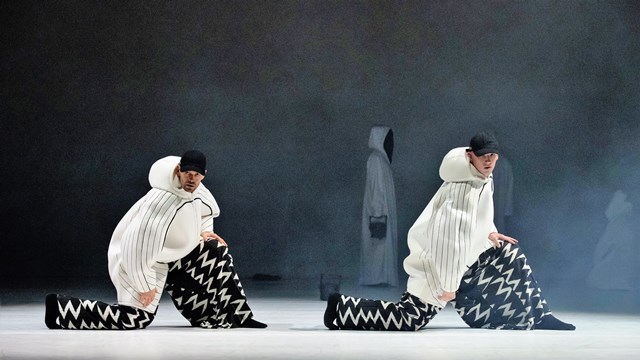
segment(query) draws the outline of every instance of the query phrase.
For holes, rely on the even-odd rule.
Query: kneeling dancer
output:
[[[148,326],[154,319],[162,292],[166,289],[176,307],[192,326],[206,328],[227,328],[240,327],[263,328],[268,326],[254,319],[225,241],[213,231],[213,219],[219,215],[219,208],[212,194],[201,182],[206,174],[206,157],[195,149],[184,153],[182,157],[169,156],[156,161],[150,168],[149,179],[152,189],[129,210],[117,226],[113,234],[108,251],[109,274],[117,292],[117,304],[108,304],[100,301],[81,299],[58,294],[47,294],[46,299],[45,324],[51,329],[116,329],[121,330],[142,329]]]
[[[498,143],[491,133],[480,132],[471,139],[470,146],[452,149],[443,159],[439,173],[444,182],[409,231],[408,242],[410,253],[403,263],[408,276],[407,290],[398,303],[360,298],[334,293],[329,296],[323,322],[329,329],[417,331],[421,329],[451,301],[461,318],[472,328],[574,330],[574,326],[559,320],[553,316],[543,296],[525,256],[514,238],[499,233],[493,223],[493,185],[492,172],[499,157]]]

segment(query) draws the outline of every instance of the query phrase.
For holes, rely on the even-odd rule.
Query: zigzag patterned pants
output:
[[[336,323],[339,329],[346,330],[383,330],[416,331],[424,327],[441,309],[432,305],[423,303],[420,299],[415,296],[408,293],[404,293],[399,303],[395,303],[378,300],[365,299],[342,295],[338,303],[337,316]]]
[[[184,258],[170,264],[166,288],[172,299],[175,306],[192,325],[207,328],[229,328],[238,326],[253,316],[252,312],[247,303],[246,297],[238,276],[234,269],[233,260],[226,246],[221,245],[216,241],[205,241]]]
[[[47,324],[50,328],[67,329],[90,330],[94,329],[99,330],[125,330],[142,329],[149,325],[154,318],[154,315],[146,311],[123,305],[111,305],[103,302],[91,300],[85,300],[61,295],[57,295],[55,299],[47,299],[47,312],[46,317],[51,316],[50,314],[55,311],[54,307],[57,307],[57,312],[52,320],[54,325]]]
[[[187,256],[168,265],[170,269],[167,279],[166,288],[172,299],[175,306],[192,325],[207,328],[228,328],[237,326],[252,317],[252,312],[247,303],[242,286],[233,266],[233,261],[227,247],[220,244],[216,241],[202,242]],[[51,317],[54,328],[75,329],[116,329],[120,330],[143,329],[151,323],[155,315],[143,310],[121,305],[111,305],[98,301],[81,299],[60,295],[54,298],[47,298],[47,317]]]
[[[530,330],[545,316],[551,314],[545,299],[541,296],[541,291],[524,254],[518,245],[505,243],[502,247],[495,249],[491,248],[480,255],[479,259],[465,272],[456,295],[454,305],[458,313],[469,326],[475,328],[507,329]]]
[[[532,329],[546,315],[551,314],[524,255],[519,246],[505,243],[501,248],[487,250],[479,257],[478,261],[465,272],[453,304],[458,313],[469,326],[475,328],[510,329]],[[405,293],[399,303],[394,303],[377,300],[371,300],[342,295],[337,307],[336,325],[341,329],[364,330],[406,330],[413,331],[421,329],[442,309],[425,303],[413,295]]]

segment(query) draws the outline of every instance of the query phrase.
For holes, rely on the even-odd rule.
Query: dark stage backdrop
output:
[[[490,129],[497,134],[514,171],[515,213],[505,231],[520,239],[540,277],[549,281],[565,279],[581,285],[591,267],[593,250],[607,223],[603,213],[615,189],[625,189],[637,207],[640,84],[640,7],[633,1],[147,1],[110,2],[84,1],[3,2],[0,112],[2,145],[0,282],[4,285],[27,284],[52,278],[107,277],[106,251],[113,228],[131,205],[148,190],[147,173],[155,159],[196,147],[209,155],[209,174],[204,182],[217,199],[222,211],[215,228],[229,243],[241,276],[263,273],[290,278],[313,278],[326,271],[356,278],[359,264],[360,222],[369,129],[377,124],[390,126],[395,132],[394,173],[396,184],[400,243],[399,262],[407,255],[406,233],[441,183],[436,173],[443,155],[452,147],[465,146],[476,131]]]

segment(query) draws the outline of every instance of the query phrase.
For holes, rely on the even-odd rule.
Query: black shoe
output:
[[[548,330],[575,330],[576,328],[574,325],[567,323],[561,321],[550,314],[543,317],[539,323],[535,324],[535,329]]]
[[[46,326],[50,329],[62,329],[62,327],[56,323],[56,318],[57,320],[59,314],[58,307],[57,294],[47,294],[45,302],[45,322]]]
[[[238,325],[238,327],[245,328],[267,328],[268,325],[264,323],[258,321],[252,318],[250,318]]]
[[[324,322],[325,326],[331,330],[339,330],[338,326],[333,323],[337,318],[337,307],[341,297],[340,293],[333,293],[329,295],[327,302],[327,306],[324,315]]]

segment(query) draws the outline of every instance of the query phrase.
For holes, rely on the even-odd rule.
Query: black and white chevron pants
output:
[[[375,300],[352,297],[352,296],[341,295],[338,305],[336,323],[339,329],[346,330],[390,330],[413,331],[419,330],[427,324],[441,309],[441,308],[423,302],[415,296],[408,293],[404,293],[399,303],[395,303],[379,300]]]
[[[237,326],[252,317],[252,312],[247,303],[243,289],[233,265],[233,260],[226,246],[221,245],[218,241],[201,242],[191,253],[179,260],[169,264],[169,272],[165,288],[177,309],[192,325],[207,328],[228,328]],[[155,314],[128,306],[107,304],[99,301],[80,299],[57,294],[54,305],[47,304],[47,316],[54,316],[57,327],[67,329],[115,329],[124,330],[145,328],[153,321]]]
[[[453,303],[458,313],[469,326],[476,328],[515,329],[530,329],[550,312],[520,246],[504,243],[502,247],[485,251],[474,264],[465,272]],[[364,330],[397,330],[412,331],[421,330],[442,308],[424,303],[412,294],[405,293],[399,303],[365,299],[342,295],[338,303],[336,325],[341,329]]]
[[[455,298],[454,305],[456,310],[466,324],[474,328],[530,330],[545,316],[551,313],[524,254],[519,246],[515,244],[504,243],[502,247],[496,249],[492,248],[482,253],[477,261],[465,272]]]

